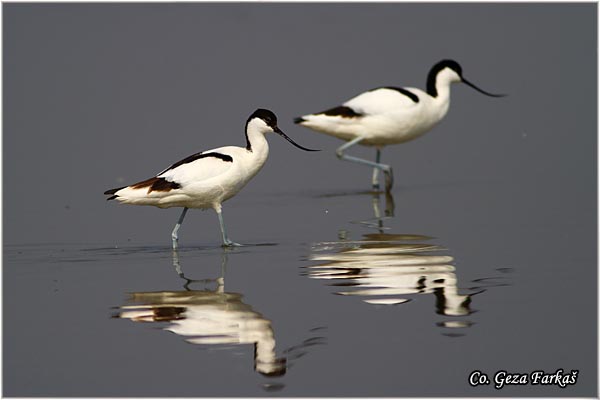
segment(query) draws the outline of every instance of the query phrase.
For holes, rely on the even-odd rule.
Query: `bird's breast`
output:
[[[373,117],[370,123],[373,128],[374,136],[373,140],[383,142],[380,144],[392,144],[401,143],[412,140],[422,135],[432,129],[446,114],[448,107],[443,104],[437,104],[434,102],[422,101],[419,105],[407,110],[401,109]]]

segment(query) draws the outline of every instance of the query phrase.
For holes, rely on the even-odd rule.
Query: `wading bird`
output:
[[[275,113],[265,109],[257,109],[246,121],[246,148],[229,146],[197,153],[175,163],[152,178],[124,187],[108,190],[103,194],[112,195],[107,200],[115,199],[124,204],[156,206],[160,208],[183,207],[183,210],[172,232],[172,246],[177,249],[178,231],[189,208],[205,209],[210,208],[215,210],[219,219],[222,236],[223,246],[239,246],[227,237],[222,215],[222,203],[235,195],[260,171],[268,156],[269,149],[265,134],[272,132],[277,133],[297,147],[306,151],[317,151],[300,146],[279,129]]]
[[[462,82],[487,96],[500,97],[505,95],[487,93],[462,77],[462,67],[454,60],[442,60],[433,66],[428,74],[426,91],[410,87],[379,87],[363,93],[334,108],[296,118],[295,123],[338,138],[348,142],[336,149],[337,158],[374,167],[372,182],[374,188],[378,189],[378,170],[384,171],[386,190],[390,190],[393,184],[393,172],[391,166],[380,162],[381,150],[384,146],[406,142],[416,138],[433,128],[447,113],[450,102],[450,85],[455,82]],[[344,154],[346,150],[356,144],[375,147],[376,151],[375,162]]]

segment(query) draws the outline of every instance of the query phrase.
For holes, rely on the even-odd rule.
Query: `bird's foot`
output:
[[[234,242],[228,239],[223,242],[222,247],[227,247],[225,248],[232,247],[243,247],[244,245]]]

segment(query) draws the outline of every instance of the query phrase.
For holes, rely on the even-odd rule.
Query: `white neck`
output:
[[[264,122],[257,120],[249,121],[246,131],[247,144],[246,149],[251,155],[252,157],[258,159],[258,162],[252,163],[257,167],[257,171],[260,169],[268,157],[269,149],[268,143],[265,137],[265,133],[271,131],[266,129],[266,125]]]
[[[461,78],[452,70],[446,67],[435,76],[435,86],[436,96],[431,98],[436,105],[435,110],[436,118],[439,120],[445,116],[449,108],[450,102],[450,88],[452,83],[456,82],[460,82]]]
[[[283,367],[277,363],[277,360],[275,348],[276,344],[273,331],[269,322],[268,324],[258,329],[254,332],[257,336],[255,346],[255,365],[257,370],[262,373],[272,373]],[[268,322],[269,321],[263,320],[264,322]]]
[[[448,68],[445,68],[437,74],[435,82],[435,86],[438,99],[445,101],[449,101],[450,93],[450,87],[452,83],[456,82],[460,82],[460,78],[455,72]]]

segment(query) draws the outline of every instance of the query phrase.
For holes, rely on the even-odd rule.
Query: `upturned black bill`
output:
[[[502,97],[507,96],[504,94],[493,94],[485,91],[481,89],[472,83],[463,78],[462,77],[462,82],[466,84],[476,90],[485,95],[493,97]]]
[[[303,150],[308,151],[321,151],[319,150],[318,150],[306,148],[296,143],[282,131],[281,131],[278,127],[273,130],[280,135],[292,144],[297,147]]]

